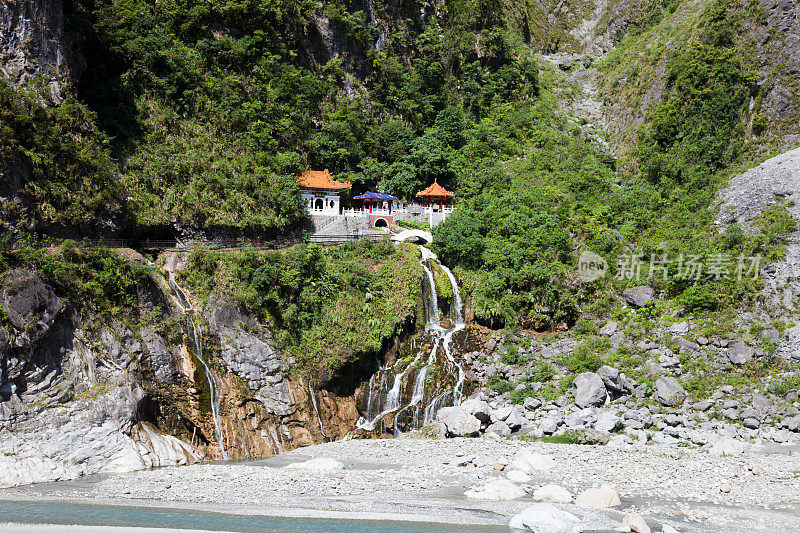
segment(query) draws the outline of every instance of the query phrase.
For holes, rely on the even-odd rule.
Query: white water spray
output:
[[[223,459],[228,459],[224,444],[222,426],[220,416],[220,399],[216,382],[204,358],[201,332],[199,326],[195,320],[195,310],[183,289],[177,284],[173,272],[169,271],[168,282],[176,297],[186,317],[187,331],[192,339],[194,354],[203,366],[209,389],[210,397],[210,405],[215,434],[218,443],[220,454]]]
[[[425,331],[433,339],[433,347],[429,354],[424,366],[417,371],[410,398],[407,404],[401,405],[401,391],[405,375],[416,366],[422,355],[419,351],[414,360],[399,373],[395,375],[393,385],[387,394],[381,411],[369,420],[363,417],[359,419],[356,427],[371,431],[382,421],[384,416],[390,413],[395,413],[395,421],[404,412],[414,409],[412,425],[419,424],[421,405],[425,397],[426,378],[430,367],[435,364],[438,351],[441,346],[446,356],[448,371],[454,375],[456,381],[452,390],[445,391],[433,398],[424,408],[421,419],[423,424],[430,422],[440,407],[444,406],[451,397],[454,406],[461,402],[465,373],[464,366],[454,358],[452,347],[453,334],[465,328],[461,295],[455,278],[451,271],[441,263],[433,252],[425,247],[420,247],[421,259],[427,291],[425,300],[426,318]],[[448,277],[451,284],[453,295],[450,316],[454,325],[449,328],[442,328],[434,275],[428,263],[436,263]],[[372,416],[374,374],[370,380],[366,417]],[[384,368],[380,368],[382,384],[386,378]],[[379,393],[378,402],[383,390],[383,386]],[[399,430],[395,424],[395,434]]]
[[[324,438],[329,439],[328,435],[325,433],[321,417],[316,398],[315,393],[312,386],[309,381],[309,392],[312,402],[318,421],[320,431]]]

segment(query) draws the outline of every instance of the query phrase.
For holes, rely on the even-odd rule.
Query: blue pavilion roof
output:
[[[367,199],[382,200],[398,200],[398,198],[394,196],[385,193],[381,193],[369,191],[357,196],[353,197],[354,200],[363,200]]]

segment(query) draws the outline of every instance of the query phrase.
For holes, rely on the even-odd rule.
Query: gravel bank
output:
[[[43,499],[191,508],[245,514],[410,520],[469,525],[502,525],[532,502],[531,491],[546,483],[556,483],[576,494],[587,488],[609,485],[618,492],[623,505],[615,509],[590,509],[569,505],[562,506],[582,519],[586,529],[601,529],[620,526],[624,514],[636,510],[657,532],[665,522],[682,531],[790,531],[800,523],[800,453],[793,447],[779,447],[733,456],[712,456],[704,451],[653,445],[631,445],[622,447],[584,446],[489,438],[433,440],[406,439],[341,441],[296,450],[262,461],[202,464],[128,473],[83,483],[33,485],[0,491],[0,499]],[[467,489],[507,475],[507,468],[517,451],[524,448],[553,458],[553,467],[520,484],[529,494],[511,502],[469,500],[462,495]],[[332,465],[307,468],[286,468],[290,464],[313,458],[330,458]]]

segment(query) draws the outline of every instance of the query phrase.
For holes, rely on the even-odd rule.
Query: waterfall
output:
[[[310,381],[308,386],[310,397],[317,417],[320,430],[321,433],[324,438],[329,439],[328,435],[324,431],[323,425],[314,390]]]
[[[191,336],[194,354],[203,366],[209,389],[210,399],[210,405],[215,434],[219,448],[220,453],[223,459],[229,459],[224,446],[222,426],[220,415],[220,399],[216,382],[204,358],[202,340],[200,328],[195,319],[195,310],[186,294],[176,281],[173,272],[169,271],[168,282],[186,316],[187,333]]]
[[[465,328],[462,299],[455,277],[450,270],[442,264],[431,250],[421,246],[421,264],[424,272],[426,321],[424,329],[434,343],[423,366],[416,371],[410,398],[406,404],[402,403],[402,391],[404,379],[408,373],[414,369],[423,355],[422,350],[418,351],[414,359],[398,373],[394,375],[393,385],[384,398],[382,396],[388,373],[394,371],[401,361],[396,362],[392,367],[379,367],[381,386],[377,398],[373,399],[374,374],[370,379],[366,415],[358,420],[357,427],[369,431],[374,430],[387,414],[394,413],[396,421],[401,414],[413,411],[411,426],[416,427],[429,423],[434,417],[437,411],[449,401],[454,405],[460,404],[466,375],[465,367],[453,355],[453,335]],[[440,347],[445,355],[445,370],[454,381],[453,389],[442,392],[433,398],[425,406],[426,380],[430,367],[436,364]],[[453,293],[450,317],[453,323],[451,327],[446,328],[442,327],[434,274],[428,263],[436,263],[448,277]],[[379,413],[373,416],[374,403],[380,403],[383,398],[383,408],[378,407]],[[395,423],[395,434],[399,433],[399,429]]]

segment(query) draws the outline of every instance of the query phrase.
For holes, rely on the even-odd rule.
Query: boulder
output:
[[[488,403],[485,401],[474,398],[473,399],[469,399],[463,402],[460,406],[463,410],[477,418],[484,423],[490,423],[491,409]]]
[[[505,419],[505,423],[512,431],[516,431],[524,424],[526,420],[524,414],[521,409],[517,406],[515,406],[510,415]]]
[[[534,410],[539,408],[543,404],[539,399],[531,397],[527,397],[523,402],[523,406],[525,410]]]
[[[745,451],[746,447],[745,443],[734,439],[724,438],[712,444],[709,449],[709,454],[717,456],[735,456],[742,455]]]
[[[600,335],[610,336],[614,335],[619,329],[619,323],[612,321],[607,322],[599,331]]]
[[[575,388],[575,404],[579,407],[583,408],[602,405],[606,402],[607,392],[604,382],[598,374],[591,372],[584,372],[575,377],[573,384]]]
[[[51,288],[38,274],[24,269],[15,269],[6,273],[0,283],[2,290],[0,294],[0,304],[4,309],[9,322],[18,332],[15,336],[14,342],[15,346],[25,346],[33,343],[40,339],[49,331],[57,316],[63,308],[62,303]]]
[[[683,322],[676,323],[669,326],[668,331],[674,334],[679,335],[684,335],[688,333],[689,329],[689,324],[685,321],[681,321]]]
[[[643,307],[651,303],[655,296],[655,290],[648,286],[638,286],[636,287],[630,288],[623,291],[623,298],[628,304],[638,308]]]
[[[478,435],[482,425],[480,420],[460,407],[446,407],[441,409],[437,413],[437,418],[445,424],[449,436],[463,437],[474,436]]]
[[[506,405],[499,407],[491,412],[491,422],[501,421],[505,421],[511,414],[513,410],[513,407],[509,405]]]
[[[620,506],[621,502],[617,493],[612,489],[608,487],[604,487],[598,488],[594,487],[585,490],[576,497],[575,504],[584,507],[591,507],[604,508]]]
[[[344,469],[344,464],[332,458],[319,457],[302,462],[296,462],[285,466],[285,468],[290,469],[308,470],[318,473],[332,473]]]
[[[655,383],[655,390],[653,395],[653,399],[665,406],[671,406],[680,405],[686,398],[687,394],[676,378],[669,376],[661,376]]]
[[[567,71],[571,69],[573,65],[573,59],[570,57],[563,57],[558,60],[557,65],[559,69]]]
[[[517,530],[539,533],[577,533],[581,532],[580,521],[576,516],[561,510],[549,503],[539,503],[530,506],[512,518],[509,523],[509,528]]]
[[[610,366],[604,365],[597,370],[597,374],[602,380],[607,389],[619,393],[624,392],[624,382],[618,370]]]
[[[501,421],[498,421],[493,423],[486,428],[485,433],[493,433],[499,436],[507,436],[511,434],[511,430],[505,422]]]
[[[736,340],[728,350],[728,358],[731,363],[735,365],[741,365],[752,359],[755,352],[753,348],[748,346],[741,340]]]
[[[780,334],[778,330],[774,328],[767,328],[762,331],[762,337],[769,340],[773,342],[777,342],[780,338]]]
[[[547,484],[535,490],[532,496],[535,501],[560,504],[570,504],[573,500],[573,495],[564,487],[554,484]]]
[[[543,419],[540,424],[539,428],[544,435],[551,435],[558,430],[558,421],[552,418],[547,417]]]
[[[573,429],[585,427],[586,425],[595,420],[594,408],[586,408],[568,414],[564,419],[565,424],[568,428]]]
[[[633,533],[652,533],[650,528],[642,517],[637,513],[630,513],[625,515],[623,519],[623,525],[628,526]]]
[[[607,411],[602,413],[598,416],[596,421],[594,425],[595,429],[606,432],[611,432],[615,430],[621,419],[613,413]]]
[[[545,472],[553,468],[556,464],[554,460],[549,456],[533,452],[526,449],[520,449],[515,455],[513,461],[509,464],[509,468],[519,470],[528,474],[532,474],[541,472]]]
[[[465,496],[470,499],[494,501],[510,501],[525,496],[526,492],[524,489],[506,479],[501,478],[489,482],[483,485],[474,487],[465,492]]]

